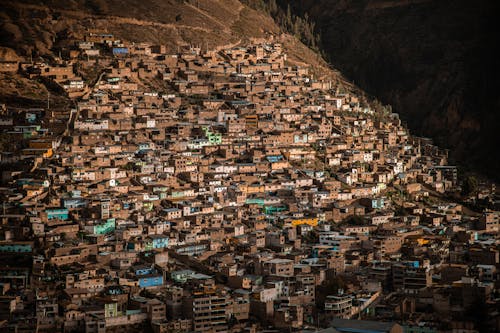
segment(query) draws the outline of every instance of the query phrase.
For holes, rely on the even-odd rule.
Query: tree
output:
[[[321,40],[320,35],[316,31],[315,24],[310,19],[306,12],[303,17],[297,16],[293,14],[289,2],[284,10],[284,4],[281,8],[275,0],[263,1],[265,0],[242,0],[243,3],[256,10],[262,11],[272,16],[283,32],[292,34],[307,46],[319,53],[325,58],[325,54],[319,47]]]
[[[365,223],[363,218],[357,215],[352,215],[345,220],[347,224],[352,225],[358,225],[356,226],[364,225]]]
[[[85,238],[86,233],[83,231],[78,231],[77,235],[79,239],[83,240],[84,236]]]
[[[477,192],[478,182],[475,176],[467,176],[463,183],[462,188],[462,195],[466,195],[467,196],[475,194]]]
[[[316,305],[318,309],[323,309],[326,296],[332,295],[336,295],[341,290],[346,290],[346,283],[341,276],[336,276],[331,279],[327,280],[320,285],[316,287]]]
[[[268,7],[269,9],[269,13],[273,15],[273,16],[278,13],[278,7],[276,1],[277,0],[270,0],[269,3]]]
[[[290,4],[287,5],[287,10],[286,14],[285,23],[286,30],[291,31],[292,29],[292,24],[293,26],[292,20],[292,16],[291,11]]]
[[[319,241],[319,235],[317,231],[313,230],[312,230],[305,235],[304,235],[302,239],[303,239],[305,243],[314,244],[318,243]]]
[[[395,212],[396,216],[407,216],[408,214],[406,210],[401,206],[397,206]]]

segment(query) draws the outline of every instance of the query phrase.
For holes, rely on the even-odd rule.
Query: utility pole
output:
[[[47,96],[47,109],[50,109],[50,91],[48,91]]]

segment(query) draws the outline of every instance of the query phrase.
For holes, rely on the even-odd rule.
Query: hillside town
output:
[[[412,136],[390,108],[374,108],[365,98],[288,60],[281,44],[273,40],[254,40],[246,44],[212,49],[189,45],[170,53],[164,45],[122,42],[109,33],[93,31],[73,40],[53,60],[2,61],[0,73],[16,73],[56,88],[71,101],[64,108],[51,105],[50,95],[44,108],[22,108],[4,103],[0,115],[1,132],[11,140],[1,152],[0,297],[0,327],[6,332],[329,332],[476,332],[500,330],[499,263],[499,210],[474,210],[447,195],[461,190],[457,167],[448,163],[447,152],[433,145],[430,139]],[[476,193],[476,199],[495,198],[495,186],[485,186]]]

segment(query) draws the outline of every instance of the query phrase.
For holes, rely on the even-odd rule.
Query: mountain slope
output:
[[[176,52],[179,46],[194,45],[211,49],[223,46],[227,47],[245,43],[254,38],[273,38],[284,45],[290,64],[310,66],[313,72],[319,76],[326,76],[350,90],[354,87],[342,78],[339,72],[332,70],[324,60],[294,37],[283,33],[270,16],[246,6],[237,0],[148,0],[144,1],[132,0],[46,0],[42,1],[30,0],[10,1],[0,0],[0,52],[0,60],[11,60],[15,58],[21,61],[37,60],[40,56],[46,60],[58,56],[60,50],[74,47],[67,44],[69,40],[83,38],[89,31],[108,32],[121,39],[131,42],[147,42],[166,45],[168,52]],[[38,89],[29,88],[20,75],[0,74],[0,102],[10,103],[20,96],[19,102],[24,105],[43,107],[48,92],[43,86]]]
[[[122,39],[133,42],[147,42],[163,44],[173,52],[180,46],[189,44],[211,49],[217,47],[243,43],[252,38],[265,38],[271,36],[284,44],[290,56],[291,63],[306,63],[321,72],[330,74],[327,63],[293,37],[283,34],[270,16],[247,7],[237,0],[149,0],[145,1],[131,0],[74,0],[70,1],[54,0],[37,1],[33,0],[8,1],[1,0],[0,23],[0,46],[12,49],[25,58],[41,56],[51,56],[57,53],[57,48],[65,46],[65,37],[82,35],[90,30],[106,31]]]
[[[323,48],[330,57],[333,65],[344,73],[358,85],[384,102],[392,104],[395,111],[401,114],[415,133],[433,137],[438,144],[451,149],[451,155],[456,160],[498,179],[496,171],[500,169],[500,137],[497,132],[500,121],[500,99],[495,87],[500,86],[500,66],[492,49],[496,42],[496,20],[494,16],[498,11],[499,2],[489,1],[472,2],[461,0],[414,0],[402,1],[360,0],[356,1],[336,0],[293,0],[280,2],[284,9],[290,4],[293,12],[299,15],[307,13],[321,32]]]
[[[254,30],[252,37],[262,37],[267,33],[277,33],[274,23],[263,15],[255,11],[248,11],[236,0],[202,0],[191,3],[173,0],[125,1],[112,0],[108,1],[93,0],[65,1],[55,0],[42,2],[26,0],[16,2],[6,1],[3,10],[3,39],[7,46],[18,47],[18,43],[25,44],[34,43],[31,48],[36,48],[38,53],[47,53],[61,34],[76,34],[87,29],[103,29],[121,38],[131,40],[135,39],[166,44],[173,47],[187,43],[201,44],[207,42],[212,42],[217,45],[237,42],[240,36],[233,34],[232,25],[241,25],[242,13],[250,20],[255,20],[260,23],[259,28]],[[30,45],[23,45],[25,52],[30,51]]]

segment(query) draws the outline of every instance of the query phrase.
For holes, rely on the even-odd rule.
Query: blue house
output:
[[[277,162],[282,160],[283,158],[283,156],[281,155],[269,155],[265,157],[267,158],[266,159],[270,162]]]
[[[26,120],[30,123],[31,123],[35,122],[37,118],[37,114],[29,112],[27,112],[25,116]]]
[[[154,287],[155,287],[163,285],[163,277],[160,273],[155,275],[145,276],[141,276],[139,279],[139,287],[143,288]]]
[[[81,191],[79,190],[72,190],[70,193],[71,197],[74,198],[81,198]]]
[[[203,254],[208,248],[208,244],[195,244],[191,245],[187,245],[182,247],[177,248],[176,251],[178,254],[191,256]]]
[[[80,198],[64,198],[66,199],[62,199],[62,206],[69,209],[74,208],[86,207],[86,201]]]
[[[56,219],[63,220],[67,220],[69,217],[69,212],[67,208],[58,208],[54,209],[48,209],[45,211],[47,215],[47,219],[49,220]]]
[[[136,266],[133,268],[135,276],[149,275],[154,273],[155,271],[153,268],[145,266]]]
[[[148,143],[139,143],[138,146],[137,152],[143,152],[151,149],[150,144]]]
[[[18,243],[0,244],[0,253],[31,253],[33,249],[32,243],[26,242],[20,242]]]
[[[143,288],[160,286],[163,285],[163,274],[159,273],[153,268],[145,266],[136,266],[132,269],[139,283],[139,287]]]
[[[129,53],[128,48],[124,47],[114,47],[112,50],[113,55],[125,55]]]
[[[170,273],[171,277],[171,279],[175,281],[176,282],[184,283],[188,281],[193,275],[194,277],[195,272],[191,270],[185,269],[187,270],[183,270],[173,271]]]
[[[158,249],[167,248],[169,243],[169,237],[164,235],[150,235],[149,238],[151,238],[152,242],[152,245],[153,249]]]
[[[372,200],[372,208],[375,209],[382,209],[384,206],[384,198],[375,198],[373,199]]]

